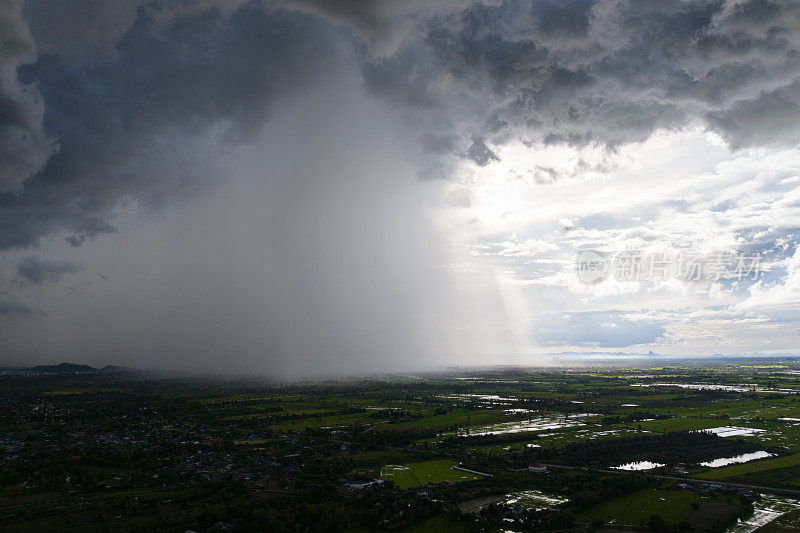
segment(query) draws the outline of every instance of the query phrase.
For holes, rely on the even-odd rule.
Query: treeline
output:
[[[398,409],[382,409],[367,416],[374,419],[389,419],[393,421],[404,418],[416,419],[423,418],[424,415],[419,411],[415,411]],[[444,411],[446,414],[446,410],[437,409],[437,415],[442,414],[440,411]]]
[[[671,418],[671,415],[659,414],[655,414],[645,411],[638,411],[626,415],[606,416],[601,419],[601,423],[605,425],[609,424],[628,423],[634,423],[646,420],[654,420]]]
[[[333,416],[363,413],[367,413],[366,409],[354,407],[349,407],[344,409],[319,412],[305,412],[295,413],[273,414],[263,416],[259,416],[252,420],[258,420],[261,424],[265,424],[269,425],[281,422],[323,418]],[[240,423],[248,418],[244,418],[236,421]]]
[[[425,427],[410,427],[401,429],[383,429],[372,431],[364,431],[358,435],[357,440],[365,444],[381,445],[386,446],[406,446],[420,439],[436,437],[439,434],[437,430]]]

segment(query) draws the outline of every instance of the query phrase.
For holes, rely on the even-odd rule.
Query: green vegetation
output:
[[[0,374],[0,530],[49,531],[69,527],[89,531],[169,531],[225,529],[248,531],[533,531],[576,528],[609,520],[659,532],[721,527],[751,511],[752,490],[727,486],[731,483],[800,490],[800,420],[800,367],[800,362],[785,360],[658,365],[652,368],[512,369],[292,383],[226,380],[170,379],[138,374]],[[712,470],[701,466],[701,462],[763,450],[777,456]],[[621,472],[608,468],[641,460],[665,464],[647,472]],[[698,430],[727,426],[758,429],[744,436],[721,437]],[[528,491],[539,491],[552,499],[519,498]],[[483,476],[451,468],[457,464],[492,476]],[[546,463],[547,468],[528,469],[533,462]],[[686,480],[709,479],[707,484]]]
[[[701,499],[697,494],[672,490],[646,489],[607,501],[580,512],[576,516],[577,520],[590,523],[599,520],[620,525],[634,525],[647,524],[652,515],[657,515],[671,524],[677,524],[689,518],[694,511],[692,504],[699,504]]]
[[[446,481],[453,482],[470,481],[482,478],[482,476],[452,468],[457,463],[447,460],[435,460],[403,465],[388,465],[381,469],[380,479],[392,481],[401,489]]]

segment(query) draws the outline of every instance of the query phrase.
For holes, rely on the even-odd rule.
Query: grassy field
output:
[[[800,453],[794,455],[753,461],[746,463],[733,465],[720,468],[697,474],[697,477],[712,480],[718,480],[750,474],[757,472],[782,468],[786,468],[800,465]]]
[[[381,471],[381,479],[394,481],[397,486],[402,489],[444,481],[459,482],[480,479],[482,476],[458,470],[452,468],[456,463],[449,460],[434,460],[404,465],[387,465]]]
[[[729,425],[728,421],[716,419],[696,418],[674,418],[670,419],[666,419],[641,422],[642,429],[657,432],[688,431],[701,429],[705,429]]]
[[[674,524],[679,522],[689,517],[693,511],[692,502],[700,503],[700,497],[693,493],[665,490],[645,489],[628,495],[614,499],[584,510],[576,515],[577,520],[583,522],[591,522],[598,519],[608,522],[613,521],[618,524],[629,524],[638,525],[642,522],[646,523],[652,514],[657,514],[667,521]]]
[[[402,530],[405,533],[461,533],[465,531],[465,524],[450,521],[446,516],[437,516],[422,523],[416,526]]]

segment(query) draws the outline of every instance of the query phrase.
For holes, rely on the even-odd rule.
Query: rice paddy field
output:
[[[580,512],[577,516],[578,520],[590,523],[597,520],[619,525],[632,525],[637,526],[643,523],[647,523],[652,514],[656,514],[671,523],[678,523],[689,518],[694,511],[692,504],[700,504],[701,498],[696,494],[669,490],[647,489],[608,501]]]
[[[386,481],[392,481],[401,489],[426,485],[430,483],[439,483],[447,481],[454,483],[479,479],[483,476],[452,468],[457,465],[454,461],[444,460],[435,460],[408,464],[409,465],[386,465],[381,469],[380,478]]]

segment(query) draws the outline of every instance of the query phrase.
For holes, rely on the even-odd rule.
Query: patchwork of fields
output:
[[[509,369],[294,383],[215,382],[110,378],[98,384],[89,375],[29,380],[7,377],[0,389],[2,435],[0,529],[10,524],[33,530],[51,530],[67,518],[77,524],[90,514],[124,532],[179,524],[198,531],[230,516],[256,529],[268,519],[281,524],[297,515],[300,530],[311,516],[319,528],[372,531],[377,527],[403,531],[464,531],[479,522],[484,530],[512,529],[512,521],[532,530],[563,529],[593,523],[656,528],[728,524],[757,504],[763,507],[752,519],[760,527],[781,523],[800,525],[793,501],[778,503],[787,511],[768,509],[753,490],[729,488],[726,482],[800,491],[800,362],[768,365],[666,365],[647,368],[569,369]],[[457,464],[487,475],[454,469]],[[681,483],[688,479],[706,479],[706,483]],[[467,501],[462,513],[449,512]]]

